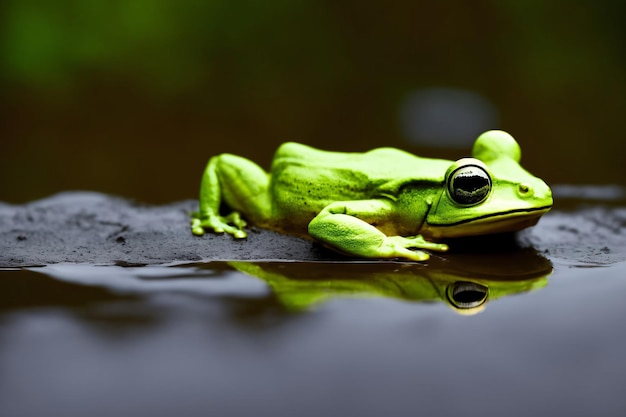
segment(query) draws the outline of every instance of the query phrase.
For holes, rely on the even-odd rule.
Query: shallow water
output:
[[[62,264],[0,272],[0,416],[127,416],[264,415],[287,416],[352,415],[526,415],[616,416],[625,414],[626,342],[623,320],[626,315],[626,247],[623,207],[596,203],[583,206],[575,205],[550,213],[535,228],[521,236],[524,248],[503,247],[487,253],[469,246],[444,256],[435,256],[427,265],[407,262],[216,262],[140,267]]]

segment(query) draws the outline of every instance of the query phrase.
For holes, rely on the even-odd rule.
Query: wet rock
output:
[[[567,264],[581,266],[601,266],[626,261],[626,208],[602,204],[581,206],[573,210],[555,210],[544,216],[536,227],[520,233],[520,241],[533,247],[554,261],[563,262]]]
[[[0,204],[0,267],[19,267],[67,262],[76,263],[134,265],[165,264],[175,262],[210,260],[229,260],[290,259],[315,260],[336,256],[311,241],[264,230],[252,229],[247,239],[235,240],[231,236],[208,233],[201,237],[192,235],[189,228],[189,213],[197,209],[197,202],[192,200],[161,206],[147,206],[123,199],[94,192],[66,192],[23,205]]]
[[[125,266],[166,264],[176,262],[216,261],[223,260],[298,260],[305,261],[346,259],[312,241],[259,229],[251,229],[247,239],[237,240],[230,236],[208,233],[201,237],[192,235],[189,228],[189,213],[197,209],[197,201],[191,200],[160,206],[147,206],[128,200],[93,192],[67,192],[19,206],[0,203],[0,267],[16,267],[62,263],[116,264]],[[452,250],[447,254],[437,254],[441,259],[450,258],[457,252],[488,252],[489,247],[502,248],[506,245],[507,250],[530,246],[552,260],[572,265],[606,265],[626,260],[626,208],[622,205],[612,206],[596,203],[569,210],[554,210],[545,215],[535,227],[525,230],[509,241],[497,237],[475,238],[469,241],[450,242]]]

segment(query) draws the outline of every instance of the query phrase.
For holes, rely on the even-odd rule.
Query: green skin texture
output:
[[[478,137],[473,147],[472,156],[455,162],[441,159],[422,158],[394,148],[380,148],[364,153],[327,152],[291,142],[281,145],[274,156],[270,172],[266,172],[250,160],[231,154],[221,154],[210,159],[202,178],[199,211],[192,216],[191,229],[193,234],[202,235],[207,230],[230,234],[237,238],[246,238],[244,216],[251,224],[281,232],[312,237],[338,252],[365,258],[404,258],[417,261],[428,260],[429,254],[421,250],[446,251],[448,246],[440,241],[451,238],[514,231],[533,225],[552,205],[552,194],[545,182],[520,167],[521,150],[514,138],[504,131],[488,131]],[[489,194],[481,203],[470,206],[458,204],[450,197],[446,179],[456,168],[467,164],[479,165],[489,174],[492,184]],[[233,211],[224,217],[219,210],[223,202]]]

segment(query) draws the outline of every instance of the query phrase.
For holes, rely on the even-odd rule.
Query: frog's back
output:
[[[423,181],[431,183],[442,182],[447,168],[451,162],[444,160],[419,157],[395,148],[379,148],[363,153],[349,153],[325,151],[297,143],[289,142],[282,145],[276,152],[271,169],[271,190],[275,216],[283,221],[290,219],[294,226],[307,223],[327,205],[333,202],[378,198],[405,183],[413,181]]]
[[[278,174],[296,167],[306,168],[307,176],[311,175],[315,176],[316,172],[328,174],[332,172],[338,174],[340,177],[348,171],[366,176],[368,180],[378,183],[392,180],[396,181],[402,178],[412,178],[424,180],[437,181],[443,180],[447,168],[451,162],[446,160],[419,157],[399,149],[387,147],[377,148],[364,153],[348,152],[337,152],[321,150],[305,145],[293,142],[287,142],[279,147],[274,157],[271,172]]]

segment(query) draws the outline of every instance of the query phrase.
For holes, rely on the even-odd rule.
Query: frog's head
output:
[[[427,217],[423,233],[438,238],[458,237],[516,231],[536,224],[540,217],[550,209],[553,203],[551,190],[545,182],[523,169],[520,164],[521,150],[515,139],[506,132],[494,130],[483,133],[478,137],[473,147],[472,158],[463,158],[453,163],[448,169],[445,176],[445,186]]]

